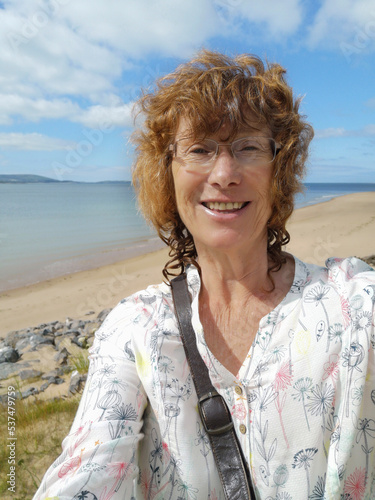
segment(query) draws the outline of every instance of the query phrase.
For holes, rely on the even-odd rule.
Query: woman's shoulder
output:
[[[135,321],[138,316],[148,316],[156,310],[160,311],[160,306],[162,305],[169,306],[171,299],[171,293],[170,286],[164,283],[160,284],[151,285],[144,289],[137,291],[121,300],[110,312],[104,321],[101,327],[107,329],[112,326],[121,324],[127,324]]]
[[[373,301],[375,296],[375,270],[368,264],[364,261],[356,257],[341,258],[331,257],[325,261],[325,266],[320,266],[304,263],[301,264],[306,268],[308,277],[307,281],[311,284],[318,281],[326,284],[339,290],[344,291],[350,296],[357,293],[368,295]]]

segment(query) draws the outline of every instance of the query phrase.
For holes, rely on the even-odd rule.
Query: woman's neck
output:
[[[267,252],[266,245],[264,245],[246,253],[242,252],[237,252],[232,249],[230,252],[210,251],[198,251],[198,260],[202,273],[202,292],[222,299],[226,301],[236,300],[249,295],[257,295],[266,293],[273,288],[268,271],[270,264]]]

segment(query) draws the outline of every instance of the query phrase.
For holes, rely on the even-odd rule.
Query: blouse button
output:
[[[239,427],[240,432],[243,434],[245,434],[247,429],[246,430],[246,426],[243,424],[242,423]]]
[[[242,390],[240,386],[236,386],[235,388],[235,392],[239,395],[241,395],[243,391]]]

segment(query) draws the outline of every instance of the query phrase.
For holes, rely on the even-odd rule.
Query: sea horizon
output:
[[[84,270],[92,269],[157,250],[165,246],[154,231],[147,225],[137,210],[134,191],[131,185],[126,182],[72,183],[0,183],[0,254],[2,265],[0,271],[0,294],[13,289]],[[375,191],[375,184],[351,183],[305,183],[305,192],[297,194],[294,205],[296,209],[324,202],[336,197],[355,192]]]

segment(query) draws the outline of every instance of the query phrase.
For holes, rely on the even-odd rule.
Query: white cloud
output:
[[[67,118],[79,112],[79,106],[68,99],[52,99],[52,100],[24,97],[14,94],[0,94],[0,124],[8,124],[12,122],[12,116],[22,116],[23,118],[32,122],[37,122],[42,119],[52,119]]]
[[[375,124],[369,124],[360,129],[356,130],[347,130],[343,128],[330,128],[318,130],[315,131],[315,139],[321,139],[337,137],[362,137],[375,136]]]
[[[97,105],[92,106],[85,110],[83,110],[78,114],[72,117],[72,121],[80,123],[91,128],[108,128],[109,126],[130,127],[132,126],[132,103],[127,104],[109,106]]]
[[[63,150],[69,147],[75,147],[75,142],[63,140],[62,139],[49,137],[38,133],[31,133],[27,134],[21,133],[0,133],[0,147],[5,150],[19,150],[50,151]]]
[[[253,23],[266,25],[267,31],[263,34],[278,38],[286,35],[290,35],[296,32],[302,23],[302,2],[299,0],[285,0],[281,2],[280,0],[267,0],[267,2],[261,2],[258,0],[218,0],[218,4],[226,8],[231,15],[239,14],[245,19]]]
[[[313,22],[309,29],[308,40],[309,45],[313,48],[320,46],[336,48],[341,49],[345,56],[351,53],[358,53],[370,50],[375,48],[375,6],[373,0],[323,0],[321,7],[317,13]]]
[[[103,114],[102,106],[106,106],[107,95],[116,94],[116,88],[124,73],[145,57],[154,54],[161,56],[184,57],[203,44],[211,37],[219,33],[221,24],[212,0],[191,0],[187,2],[171,0],[160,0],[156,3],[145,0],[129,0],[122,2],[115,0],[92,0],[88,2],[77,2],[73,0],[4,0],[4,9],[0,9],[0,22],[2,26],[0,60],[0,82],[3,94],[17,94],[18,100],[14,97],[9,101],[15,108],[0,102],[1,124],[12,123],[11,115],[20,115],[29,121],[49,117],[55,104],[59,106],[60,98],[78,99],[82,98],[95,105],[76,120],[85,123],[97,122],[97,116]],[[118,124],[124,121],[122,114],[124,110],[112,105],[109,112]],[[66,115],[75,114],[69,103]],[[64,117],[64,113],[56,110],[55,117]],[[127,84],[132,88],[131,72]],[[129,93],[128,100],[133,100],[134,96]],[[43,105],[44,100],[54,104]],[[47,112],[43,116],[42,107]],[[25,106],[18,105],[23,101]]]

